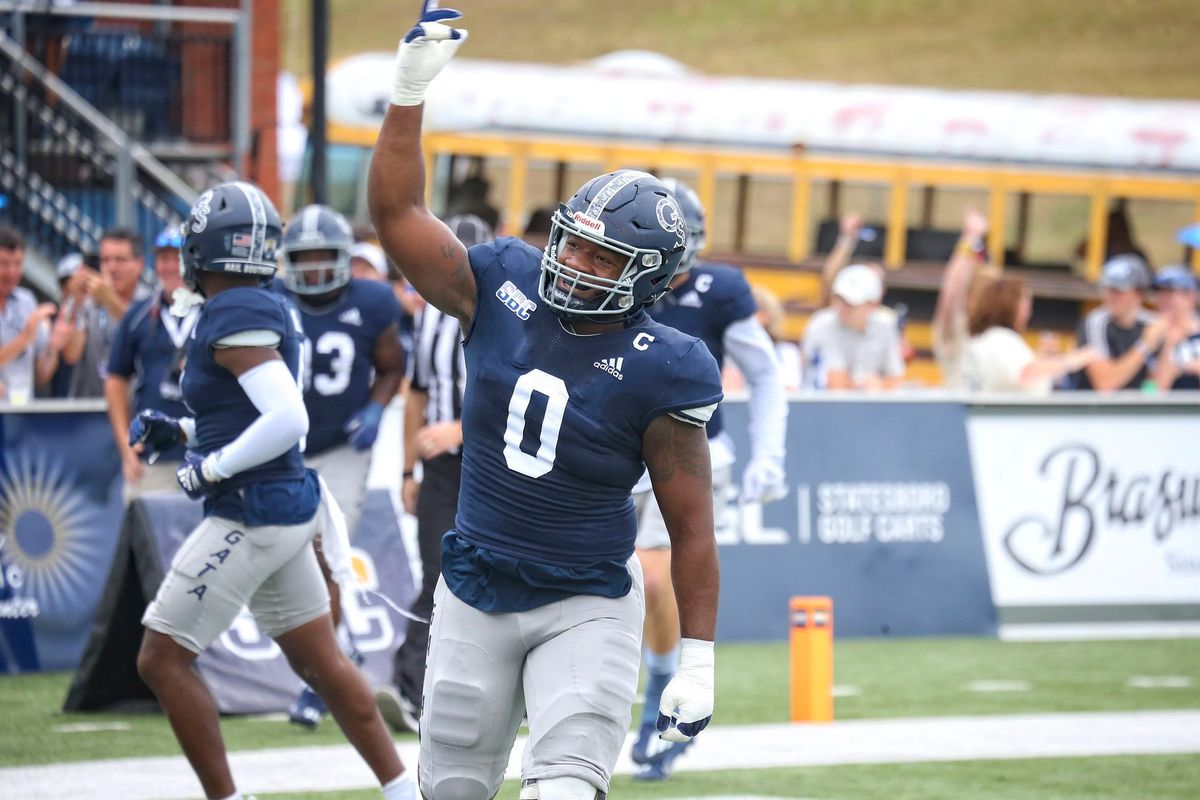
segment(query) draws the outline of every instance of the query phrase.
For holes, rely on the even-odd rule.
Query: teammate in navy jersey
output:
[[[136,448],[129,447],[126,440],[132,415],[146,409],[157,410],[169,416],[180,417],[187,413],[182,401],[180,382],[188,338],[200,312],[198,307],[189,308],[182,317],[170,313],[174,292],[182,286],[179,257],[183,239],[177,223],[161,232],[154,241],[155,269],[160,292],[132,304],[117,326],[108,360],[105,391],[110,421],[122,459],[126,499],[145,492],[178,490],[174,472],[184,453],[184,447],[178,446],[160,455],[152,465],[141,460]]]
[[[698,262],[697,255],[705,247],[706,225],[704,210],[693,189],[669,177],[663,181],[677,197],[688,226],[688,245],[670,292],[661,297],[647,310],[656,321],[702,339],[721,367],[728,353],[743,373],[750,389],[751,458],[744,472],[740,501],[763,504],[787,495],[783,463],[787,405],[774,346],[756,316],[756,303],[741,271],[731,266]],[[661,693],[675,673],[679,652],[679,623],[671,579],[671,541],[648,480],[644,477],[633,492],[639,511],[637,551],[645,575],[647,612],[644,631],[647,678],[642,717],[632,756],[641,767],[634,779],[661,780],[669,776],[674,761],[691,742],[663,742],[654,736]],[[712,463],[714,510],[718,515],[726,503],[734,459],[733,442],[724,430],[719,407],[706,427]]]
[[[346,516],[350,533],[355,533],[361,513],[372,447],[377,437],[384,408],[396,392],[403,377],[404,361],[398,334],[400,307],[388,283],[351,278],[351,253],[354,241],[350,225],[340,213],[326,206],[310,205],[300,210],[286,225],[281,249],[285,292],[300,312],[305,333],[303,356],[305,364],[304,401],[310,422],[305,451],[305,463],[320,472]],[[289,711],[290,721],[315,728],[326,710],[320,696],[306,686]],[[340,589],[333,579],[319,537],[314,543],[327,585],[335,627],[341,622]]]
[[[276,641],[297,673],[320,691],[349,739],[372,768],[388,800],[412,800],[416,788],[395,752],[364,678],[338,648],[329,612],[329,599],[310,541],[339,522],[340,513],[315,472],[304,467],[300,447],[309,425],[299,386],[303,332],[300,315],[287,299],[264,287],[276,270],[275,255],[282,233],[278,214],[259,188],[235,181],[202,193],[185,222],[182,258],[183,282],[206,300],[190,337],[182,384],[183,400],[193,417],[174,418],[153,410],[142,411],[130,425],[129,442],[157,452],[185,443],[188,449],[176,476],[189,497],[203,500],[204,518],[180,548],[143,620],[146,630],[138,660],[139,674],[156,694],[208,798],[240,798],[230,773],[213,698],[192,667],[197,656],[230,625],[243,605],[248,605],[260,629]]]
[[[516,238],[505,238],[466,250],[425,205],[424,161],[420,145],[424,90],[466,36],[443,23],[460,15],[427,2],[421,18],[399,47],[392,100],[373,157],[367,190],[372,216],[386,252],[424,298],[462,323],[467,374],[462,414],[464,440],[461,489],[456,525],[443,539],[441,580],[436,591],[420,728],[419,780],[426,799],[486,800],[497,792],[522,715],[527,712],[530,737],[523,765],[524,797],[556,800],[603,797],[629,724],[637,685],[643,605],[641,572],[633,555],[637,520],[630,492],[647,465],[672,538],[683,640],[680,671],[664,692],[658,727],[672,741],[697,735],[712,717],[718,573],[705,425],[721,396],[718,367],[702,341],[653,322],[642,308],[667,288],[685,249],[687,232],[677,201],[661,182],[644,172],[622,171],[593,178],[557,210],[544,254]]]

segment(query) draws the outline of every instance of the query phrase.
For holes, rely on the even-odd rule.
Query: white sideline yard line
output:
[[[714,726],[704,733],[678,764],[679,771],[697,771],[862,764],[1191,753],[1200,753],[1200,710],[1108,713],[1045,714],[846,721],[826,724],[791,725]],[[184,758],[172,756],[77,762],[0,769],[0,783],[6,797],[39,800],[121,797],[125,800],[179,800],[200,797],[198,784]],[[348,744],[236,752],[231,754],[232,769],[242,793],[329,791],[369,788],[376,785],[369,770]],[[520,737],[510,760],[507,777],[518,777],[524,739]],[[408,766],[416,765],[417,745],[413,743],[397,747]],[[627,744],[616,768],[619,775],[633,772]]]

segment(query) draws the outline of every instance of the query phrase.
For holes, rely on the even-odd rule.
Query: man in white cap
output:
[[[350,248],[351,268],[351,277],[355,279],[379,281],[388,281],[388,266],[386,256],[381,248],[369,242],[357,242]]]
[[[810,320],[803,340],[806,374],[805,385],[811,388],[826,389],[881,390],[894,388],[904,376],[905,368],[901,350],[900,332],[893,314],[881,307],[883,288],[878,272],[868,265],[853,264],[842,269],[833,281],[831,305],[815,313]]]

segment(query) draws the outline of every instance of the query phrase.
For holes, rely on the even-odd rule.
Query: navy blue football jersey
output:
[[[729,326],[754,314],[758,310],[750,288],[741,270],[728,265],[697,263],[688,274],[686,282],[664,295],[648,310],[655,321],[701,339],[715,358],[720,369],[724,366],[724,335]],[[724,427],[719,407],[707,425],[708,438],[716,437]]]
[[[569,334],[560,319],[538,301],[541,252],[514,238],[472,247],[470,256],[479,294],[473,325],[465,338],[466,381],[462,419],[464,439],[462,477],[456,527],[443,541],[443,573],[454,594],[481,610],[519,611],[577,594],[622,597],[631,587],[625,561],[633,554],[637,520],[630,492],[643,472],[642,437],[649,423],[661,414],[713,405],[722,398],[719,369],[702,341],[652,321],[644,312],[610,332],[586,336]]]
[[[120,321],[114,336],[107,367],[108,374],[131,380],[134,388],[133,406],[135,413],[147,409],[157,410],[175,418],[187,415],[179,383],[190,332],[200,312],[200,308],[194,308],[182,319],[170,314],[167,301],[157,295],[133,303]],[[160,453],[163,460],[179,460],[183,458],[184,448],[180,446]]]
[[[227,289],[206,300],[192,333],[182,380],[183,400],[195,419],[196,451],[206,455],[228,445],[261,415],[243,390],[236,377],[213,359],[215,343],[236,333],[265,329],[281,336],[277,348],[293,377],[300,374],[303,329],[300,314],[285,297],[260,287]],[[282,455],[218,483],[216,491],[204,500],[205,514],[244,522],[248,526],[298,524],[312,518],[320,499],[314,472],[305,470],[299,443]]]
[[[384,282],[352,279],[336,299],[325,306],[307,305],[302,297],[287,294],[301,313],[305,335],[305,376],[304,397],[310,421],[306,452],[312,456],[347,442],[344,426],[351,416],[368,403],[374,376],[373,360],[376,343],[385,330],[400,319],[401,309],[390,285]]]

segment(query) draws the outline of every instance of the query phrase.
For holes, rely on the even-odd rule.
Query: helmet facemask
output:
[[[347,285],[352,276],[350,251],[343,248],[333,248],[325,245],[308,248],[286,248],[281,255],[284,263],[283,281],[289,290],[299,295],[313,296],[326,294],[337,290]],[[299,253],[321,251],[335,253],[334,259],[302,260],[295,258]]]
[[[565,205],[561,205],[552,220],[549,239],[542,258],[539,295],[554,313],[566,319],[597,322],[618,321],[635,313],[645,304],[658,297],[658,292],[651,299],[636,302],[633,288],[641,275],[661,269],[663,257],[658,250],[635,248],[604,235],[601,223],[573,212]],[[569,235],[594,243],[625,261],[617,278],[610,279],[577,270],[563,263],[559,257]]]

